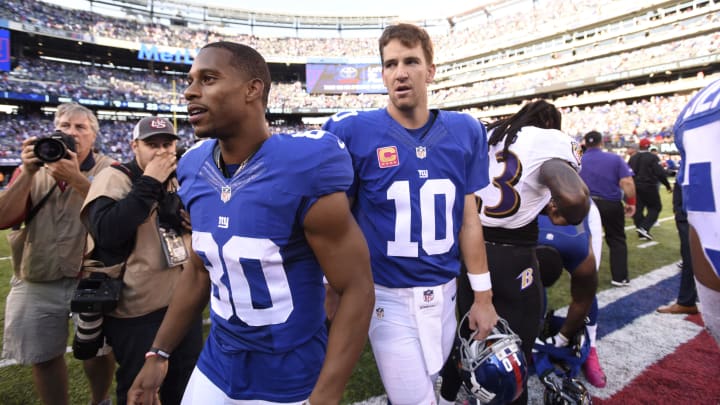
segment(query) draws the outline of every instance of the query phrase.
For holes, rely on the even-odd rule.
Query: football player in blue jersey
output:
[[[596,295],[598,279],[596,274],[599,267],[602,238],[602,226],[599,212],[592,202],[587,216],[580,225],[554,225],[546,215],[539,215],[539,234],[537,254],[542,282],[546,289],[551,287],[561,275],[563,268],[569,272],[570,276],[571,301],[567,315],[558,333],[545,339],[545,344],[551,344],[557,347],[567,346],[571,337],[576,335],[582,328],[586,328],[590,342],[590,350],[587,359],[581,367],[589,383],[602,389],[606,384],[606,377],[600,365],[595,342],[597,328],[598,306]]]
[[[355,181],[349,192],[354,213],[370,247],[376,302],[369,334],[378,369],[390,401],[396,405],[435,404],[434,382],[452,347],[457,322],[455,312],[456,279],[463,259],[473,280],[474,297],[469,321],[472,328],[479,330],[479,337],[486,337],[498,319],[491,301],[492,295],[481,227],[473,193],[488,184],[488,165],[486,133],[482,125],[470,115],[428,109],[427,85],[433,81],[435,71],[432,42],[426,31],[410,23],[387,26],[379,40],[383,79],[389,98],[387,108],[363,112],[352,111],[339,113],[325,123],[324,128],[340,137],[348,147],[355,171]]]
[[[689,237],[692,263],[703,322],[720,346],[720,239],[717,234],[720,227],[720,208],[717,203],[720,199],[720,161],[716,146],[720,145],[720,80],[716,80],[698,92],[679,115],[674,128],[675,142],[682,156],[682,162],[678,175],[677,181],[682,187],[683,207],[687,212],[687,219],[690,226]]]
[[[254,403],[273,404],[338,404],[346,383],[365,344],[374,297],[367,244],[350,211],[346,192],[353,179],[352,165],[345,144],[327,131],[271,136],[265,118],[271,76],[264,58],[249,46],[228,42],[215,42],[202,48],[193,62],[184,94],[188,104],[189,120],[199,138],[210,138],[188,150],[178,165],[179,192],[192,220],[192,259],[199,270],[184,270],[165,318],[130,393],[131,403],[152,404],[172,357],[172,349],[180,342],[190,320],[210,301],[211,331],[184,394],[183,404]],[[329,335],[325,325],[323,273],[334,290],[341,292],[339,304]]]
[[[525,357],[529,359],[543,314],[543,293],[535,250],[538,236],[538,216],[543,210],[555,224],[579,224],[588,213],[589,201],[588,190],[576,171],[579,167],[580,147],[567,135],[561,132],[561,114],[551,103],[541,100],[525,104],[516,114],[490,124],[489,148],[483,149],[490,159],[489,173],[492,183],[477,192],[482,204],[479,211],[483,227],[487,257],[493,289],[493,302],[499,316],[507,320],[511,329],[520,336]],[[456,363],[448,362],[443,370],[440,404],[454,403],[461,384]],[[466,277],[460,276],[458,290],[458,303],[459,313],[467,312],[468,295],[473,294]],[[513,403],[527,403],[527,393],[526,389]]]

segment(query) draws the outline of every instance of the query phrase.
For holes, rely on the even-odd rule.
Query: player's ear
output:
[[[265,85],[263,81],[258,78],[254,78],[249,81],[246,96],[247,101],[253,101],[256,99],[262,99]]]
[[[552,198],[545,208],[545,213],[549,218],[554,225],[568,225],[568,222],[565,217],[561,214],[556,202],[553,198]]]
[[[431,64],[428,68],[428,74],[426,80],[427,84],[431,84],[434,80],[434,77],[436,72],[436,68],[435,64]]]

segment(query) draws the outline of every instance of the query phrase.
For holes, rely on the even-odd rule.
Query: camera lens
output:
[[[36,141],[34,148],[34,152],[37,157],[44,162],[49,163],[57,161],[63,158],[66,154],[66,145],[60,140],[52,138],[44,138]]]

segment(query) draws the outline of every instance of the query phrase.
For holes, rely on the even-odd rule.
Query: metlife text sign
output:
[[[159,50],[157,46],[141,43],[139,52],[138,53],[138,60],[150,60],[158,62],[171,63],[186,64],[191,65],[193,62],[195,57],[199,51],[198,49],[167,48],[171,50]]]

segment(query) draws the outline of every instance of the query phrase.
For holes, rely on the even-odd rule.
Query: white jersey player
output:
[[[683,205],[686,210],[690,227],[690,243],[693,267],[703,320],[716,341],[720,344],[720,160],[716,146],[720,146],[720,79],[700,91],[688,104],[680,114],[674,128],[675,142],[681,153],[682,161],[677,181],[682,185]]]

